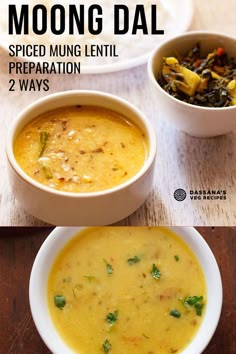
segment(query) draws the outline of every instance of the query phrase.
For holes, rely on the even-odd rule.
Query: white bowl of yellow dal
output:
[[[150,122],[142,112],[128,102],[113,95],[96,91],[66,91],[47,96],[33,103],[18,115],[13,122],[9,130],[6,148],[10,183],[14,194],[19,203],[32,215],[51,224],[64,226],[103,225],[111,224],[128,216],[144,203],[152,188],[156,153],[156,138],[154,130]]]
[[[31,272],[29,292],[31,311],[38,332],[49,349],[56,354],[89,354],[93,353],[120,354],[168,353],[199,354],[204,350],[214,333],[219,320],[222,304],[222,286],[220,273],[214,256],[207,243],[194,228],[186,227],[163,228],[159,227],[124,227],[62,228],[58,227],[50,234],[41,247],[36,258]]]

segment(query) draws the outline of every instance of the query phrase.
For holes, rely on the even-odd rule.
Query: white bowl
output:
[[[196,31],[177,36],[161,44],[153,53],[149,60],[148,67],[148,73],[154,89],[154,94],[156,95],[157,109],[162,112],[162,116],[166,119],[178,129],[196,137],[210,137],[228,133],[236,129],[236,106],[217,108],[202,107],[189,104],[175,98],[169,94],[161,87],[157,81],[158,76],[160,75],[163,63],[163,57],[175,56],[177,52],[184,55],[199,41],[203,55],[207,54],[217,47],[224,47],[229,56],[236,57],[236,39],[222,34],[203,31]]]
[[[34,322],[39,333],[45,343],[52,353],[57,354],[72,354],[73,352],[61,338],[57,332],[52,322],[49,312],[47,301],[47,283],[50,270],[58,253],[70,239],[74,237],[76,233],[82,230],[82,228],[64,228],[56,227],[44,242],[39,251],[34,262],[30,278],[29,291],[30,306]],[[205,240],[201,236],[194,228],[186,227],[172,227],[171,230],[178,234],[180,238],[186,242],[195,254],[201,265],[205,276],[207,287],[207,303],[205,309],[205,314],[201,325],[197,333],[191,342],[182,352],[182,354],[199,354],[205,349],[214,333],[219,320],[222,304],[222,284],[219,269],[213,254]]]
[[[155,167],[156,147],[156,138],[153,127],[149,121],[142,112],[126,101],[110,94],[94,91],[67,91],[50,95],[35,102],[19,114],[14,121],[8,132],[6,148],[10,183],[14,194],[16,198],[20,203],[30,214],[51,224],[64,226],[101,225],[111,224],[128,216],[144,203],[152,188]],[[83,193],[72,193],[55,190],[39,183],[27,175],[19,166],[14,156],[13,149],[14,140],[24,126],[39,115],[56,108],[78,104],[83,105],[90,105],[104,107],[124,115],[142,129],[146,135],[149,146],[149,150],[147,158],[142,167],[137,174],[124,183],[107,190],[97,192]]]

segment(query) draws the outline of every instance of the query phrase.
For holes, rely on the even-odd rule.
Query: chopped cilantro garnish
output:
[[[134,258],[130,258],[126,261],[131,265],[132,265],[136,263],[140,262],[140,258],[137,256],[132,257]]]
[[[118,310],[114,311],[114,313],[110,313],[106,316],[106,320],[109,324],[110,326],[114,326],[114,325],[118,318]]]
[[[194,307],[198,316],[201,316],[204,305],[202,302],[203,300],[203,296],[187,296],[183,302],[184,306],[188,307],[189,306]]]
[[[170,315],[174,317],[179,318],[181,317],[181,313],[177,310],[174,309],[170,311]]]
[[[58,308],[62,310],[66,304],[66,300],[64,296],[60,295],[55,295],[54,298],[54,303]]]
[[[200,303],[196,303],[198,304],[194,304],[196,305],[194,306],[196,310],[197,315],[200,316],[202,315],[202,310],[204,306],[204,304]]]
[[[104,261],[106,265],[107,272],[109,275],[113,273],[113,268],[111,264],[109,264],[104,258]]]
[[[179,260],[179,256],[178,255],[174,255],[174,259],[176,260],[177,263]]]
[[[110,342],[106,339],[104,342],[102,348],[103,346],[103,350],[105,354],[108,354],[112,346]]]
[[[184,303],[191,306],[195,306],[195,304],[202,301],[203,300],[203,296],[197,297],[199,296],[190,296],[186,298],[185,297]]]
[[[157,268],[155,264],[153,264],[151,272],[151,274],[153,278],[158,280],[161,276],[160,270]]]

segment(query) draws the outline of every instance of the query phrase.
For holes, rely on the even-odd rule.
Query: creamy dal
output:
[[[152,227],[102,227],[85,229],[73,238],[58,255],[51,269],[48,281],[47,296],[49,309],[52,320],[59,334],[68,345],[75,353],[86,354],[106,353],[111,354],[168,354],[179,353],[190,343],[200,326],[204,315],[204,308],[206,301],[206,285],[202,269],[195,256],[188,246],[174,233],[164,228]]]
[[[120,114],[104,108],[89,106],[71,106],[53,110],[41,115],[26,126],[15,139],[14,154],[19,166],[31,177],[38,182],[51,188],[68,192],[91,192],[100,191],[114,187],[130,179],[141,169],[148,154],[148,145],[145,135],[137,126]]]

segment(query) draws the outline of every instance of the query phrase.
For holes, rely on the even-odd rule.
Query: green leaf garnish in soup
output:
[[[62,295],[55,295],[54,298],[54,303],[56,306],[57,307],[62,310],[65,306],[66,304],[66,300],[64,296]]]
[[[179,318],[181,317],[181,313],[177,310],[174,309],[170,311],[170,315],[174,317]]]
[[[179,260],[179,256],[177,255],[175,255],[174,258],[176,261],[177,263]]]
[[[106,316],[106,320],[109,324],[110,326],[114,326],[114,325],[118,318],[118,310],[114,311],[114,313],[110,313]]]
[[[196,310],[197,315],[200,316],[202,315],[202,310],[204,306],[203,302],[202,304],[203,298],[203,296],[189,296],[184,300],[184,304],[186,307],[190,306],[195,308]]]
[[[151,274],[153,278],[158,280],[159,278],[160,280],[161,275],[160,270],[155,266],[157,265],[153,264],[151,272]]]
[[[126,261],[131,265],[132,265],[136,263],[140,262],[141,259],[137,256],[132,257],[134,258],[130,258]]]
[[[40,158],[43,154],[45,150],[48,138],[49,138],[49,133],[45,131],[42,131],[40,134],[40,151],[39,156]]]
[[[106,265],[107,272],[109,275],[113,273],[113,268],[111,264],[109,264],[104,258],[104,261]]]
[[[112,347],[111,343],[106,339],[103,344],[103,350],[105,354],[108,354],[110,350]]]
[[[202,315],[202,310],[204,306],[204,305],[205,304],[199,303],[194,306],[196,310],[197,315],[200,316]]]

